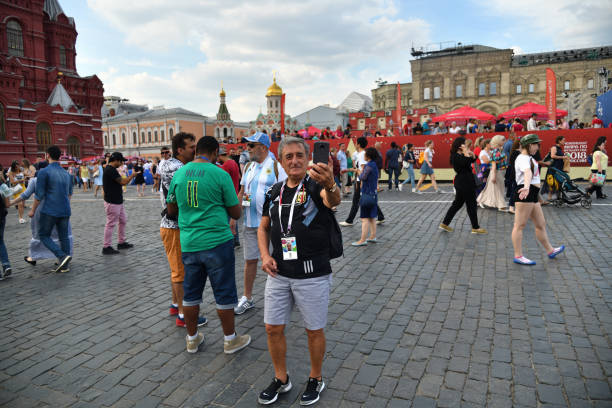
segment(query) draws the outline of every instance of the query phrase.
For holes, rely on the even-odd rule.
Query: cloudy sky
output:
[[[81,75],[97,74],[104,83],[106,94],[124,97],[135,103],[173,107],[179,106],[207,115],[214,115],[218,108],[218,95],[222,82],[227,93],[228,107],[234,120],[243,121],[253,120],[261,108],[265,110],[265,92],[276,70],[279,84],[287,95],[287,113],[296,115],[321,104],[337,105],[353,90],[369,95],[378,77],[391,82],[410,82],[410,48],[449,42],[477,43],[524,52],[534,52],[569,48],[608,45],[612,42],[612,10],[609,0],[467,0],[460,2],[450,0],[432,1],[352,0],[260,0],[256,1],[198,0],[59,0],[66,14],[75,18],[79,34],[77,44],[77,67]]]

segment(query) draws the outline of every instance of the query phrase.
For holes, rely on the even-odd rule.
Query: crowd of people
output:
[[[249,346],[250,335],[236,333],[236,318],[255,307],[254,287],[259,265],[267,275],[263,301],[268,347],[274,368],[274,380],[259,394],[258,403],[270,404],[293,387],[287,371],[285,328],[296,305],[305,324],[311,365],[307,385],[301,397],[302,406],[316,403],[325,387],[322,370],[325,351],[325,330],[332,277],[331,259],[342,255],[342,238],[339,226],[352,226],[358,211],[361,222],[361,237],[350,245],[358,247],[378,243],[377,226],[386,221],[378,201],[380,172],[388,172],[388,188],[400,190],[410,180],[413,192],[418,193],[428,175],[435,191],[439,192],[434,173],[434,140],[427,140],[423,152],[416,156],[413,144],[398,146],[394,141],[384,154],[379,141],[372,146],[368,137],[356,138],[356,151],[351,155],[343,143],[332,149],[327,162],[311,162],[310,145],[300,136],[287,136],[280,139],[277,153],[271,152],[271,137],[260,131],[245,139],[247,148],[224,149],[212,136],[198,139],[184,131],[173,136],[172,146],[160,149],[161,159],[149,164],[135,161],[129,170],[123,155],[118,151],[93,163],[63,169],[59,164],[60,148],[49,146],[45,159],[32,165],[26,160],[13,163],[0,182],[5,183],[0,208],[0,258],[3,266],[1,278],[9,277],[12,271],[3,237],[8,207],[17,206],[20,223],[24,218],[24,202],[35,196],[28,216],[32,218],[30,247],[24,261],[34,266],[40,259],[55,259],[54,273],[68,273],[73,254],[70,200],[76,186],[91,184],[102,189],[106,218],[101,254],[112,255],[134,247],[126,238],[127,214],[124,205],[124,187],[135,180],[137,186],[144,185],[143,173],[150,170],[155,181],[153,190],[161,199],[160,237],[170,268],[169,314],[176,317],[176,326],[186,327],[186,352],[195,354],[205,340],[200,328],[209,322],[200,312],[206,280],[210,282],[223,333],[224,352],[231,355]],[[478,206],[515,214],[512,235],[514,262],[523,265],[536,264],[522,254],[522,233],[529,219],[533,222],[537,238],[551,260],[564,251],[565,246],[552,247],[547,235],[541,192],[558,193],[559,186],[542,176],[541,169],[549,166],[563,170],[567,163],[562,135],[543,159],[539,150],[541,139],[534,133],[521,137],[496,135],[491,138],[467,139],[464,129],[453,139],[449,161],[456,174],[453,181],[455,198],[438,228],[453,233],[452,220],[465,204],[474,234],[488,234],[478,221]],[[604,177],[608,162],[605,137],[600,137],[592,152],[591,181]],[[235,248],[242,246],[244,290],[239,299],[236,286]],[[353,192],[348,218],[338,224],[334,214],[343,197]],[[587,193],[606,198],[599,183],[593,181]],[[117,250],[112,246],[115,226],[118,230]],[[400,183],[402,168],[406,170],[407,179]],[[137,196],[144,196],[144,188],[137,187]],[[420,179],[416,182],[415,170],[420,168]],[[238,221],[244,222],[240,239]]]

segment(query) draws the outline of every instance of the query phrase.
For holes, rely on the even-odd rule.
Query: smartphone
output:
[[[330,148],[329,142],[318,141],[314,143],[313,154],[313,163],[323,163],[327,164],[329,160]]]

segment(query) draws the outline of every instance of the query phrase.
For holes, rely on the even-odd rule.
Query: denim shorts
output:
[[[216,304],[217,309],[223,310],[234,308],[237,304],[237,292],[235,278],[234,240],[233,237],[229,241],[209,250],[194,252],[182,252],[182,258],[185,271],[185,275],[183,285],[184,291],[183,306],[195,306],[202,303],[202,297],[207,276],[209,278]]]

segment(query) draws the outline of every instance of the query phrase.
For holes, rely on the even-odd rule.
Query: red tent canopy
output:
[[[482,121],[495,121],[495,116],[467,105],[465,106],[441,115],[432,118],[432,122],[444,122],[446,123],[454,121],[459,123],[468,121],[470,119],[474,119]]]
[[[538,120],[548,120],[548,112],[546,106],[538,104],[531,102],[526,103],[508,111],[500,114],[499,117],[503,117],[511,119],[516,118],[529,119],[532,114],[535,113]],[[559,109],[557,109],[556,114],[557,118],[563,117],[567,115],[567,111]]]

